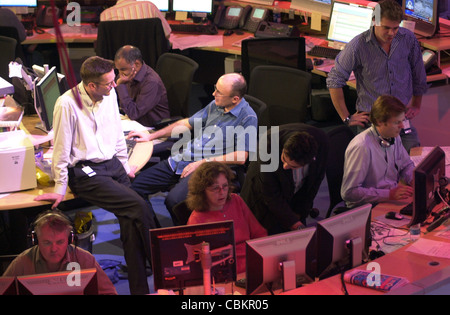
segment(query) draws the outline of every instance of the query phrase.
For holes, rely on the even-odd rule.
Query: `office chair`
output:
[[[4,36],[0,36],[0,47],[2,47],[2,52],[0,55],[0,77],[4,79],[11,83],[11,78],[9,78],[9,64],[10,62],[15,60],[15,54],[17,42],[14,38]]]
[[[5,26],[0,26],[0,36],[3,36],[13,38],[16,40],[15,53],[15,58],[11,60],[9,61],[13,61],[16,58],[21,58],[22,62],[26,65],[28,65],[27,60],[25,56],[25,54],[23,50],[17,29],[15,27]]]
[[[328,132],[329,142],[329,154],[326,172],[326,178],[327,178],[330,202],[326,217],[328,218],[337,204],[343,201],[341,194],[341,187],[344,170],[345,152],[348,145],[355,135],[353,131],[347,125],[342,125],[333,129]],[[336,213],[344,212],[349,209],[344,206],[336,209]]]
[[[266,126],[268,125],[267,116],[267,105],[262,101],[255,97],[245,93],[244,97],[255,112],[257,116],[258,120],[258,126]]]
[[[189,209],[185,200],[184,200],[174,206],[172,210],[175,217],[176,218],[172,218],[174,222],[173,221],[174,225],[186,225],[191,214],[191,210]]]
[[[277,38],[259,38],[243,40],[241,47],[241,52],[242,74],[249,85],[251,76],[251,72],[257,65],[279,65],[298,69],[306,71],[305,40],[303,37],[281,37]]]
[[[169,45],[168,41],[165,37],[160,18],[150,18],[148,19],[125,20],[115,21],[103,21],[98,24],[98,32],[97,41],[95,45],[96,55],[113,61],[116,53],[119,48],[125,45],[132,45],[140,49],[144,60],[146,64],[155,69],[158,58],[164,53],[168,51]]]
[[[291,123],[307,122],[308,116],[308,107],[310,99],[311,83],[311,74],[305,71],[283,66],[256,66],[251,73],[250,82],[248,90],[248,94],[257,98],[266,103],[268,110],[268,122],[270,126],[276,126]]]
[[[18,255],[0,255],[0,277],[5,272],[9,265]]]
[[[161,78],[166,89],[168,98],[169,108],[171,116],[180,116],[184,118],[189,116],[189,98],[192,86],[193,77],[199,66],[197,62],[183,55],[172,53],[164,53],[158,59],[155,70]]]

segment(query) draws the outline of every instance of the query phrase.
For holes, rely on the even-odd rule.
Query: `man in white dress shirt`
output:
[[[130,20],[133,19],[160,18],[162,25],[166,38],[169,38],[171,32],[171,28],[164,16],[158,8],[152,2],[148,1],[126,0],[118,0],[115,5],[103,11],[100,16],[100,21]]]
[[[400,132],[404,126],[406,107],[400,100],[393,96],[383,95],[378,97],[372,107],[370,114],[370,119],[372,126],[356,136],[349,144],[346,150],[345,157],[344,172],[341,190],[342,198],[350,208],[367,203],[375,204],[386,200],[399,200],[411,197],[413,193],[412,182],[414,165],[402,143]]]
[[[54,148],[52,162],[52,171],[55,182],[54,193],[41,195],[35,200],[49,200],[54,202],[52,207],[56,208],[63,199],[68,186],[76,196],[115,214],[118,219],[125,258],[128,268],[128,277],[131,294],[149,294],[146,272],[146,262],[151,263],[148,229],[155,228],[153,209],[131,187],[130,177],[134,177],[134,173],[128,164],[126,143],[122,130],[115,86],[114,62],[95,56],[87,59],[83,64],[80,71],[82,82],[75,87],[73,93],[70,89],[57,100],[54,111]]]

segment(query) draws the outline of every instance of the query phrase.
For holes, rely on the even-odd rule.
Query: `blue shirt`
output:
[[[389,54],[385,52],[379,44],[372,28],[362,33],[351,40],[336,58],[334,67],[330,72],[327,78],[327,88],[340,88],[344,87],[352,71],[354,72],[358,97],[356,104],[356,109],[362,111],[369,111],[377,97],[385,94],[395,96],[407,105],[413,95],[423,95],[427,92],[426,75],[423,63],[420,45],[413,33],[405,28],[400,27],[392,42]]]
[[[215,100],[189,118],[188,122],[192,127],[194,135],[193,139],[184,144],[182,148],[178,145],[174,145],[173,149],[183,149],[180,153],[172,151],[172,155],[168,160],[172,169],[177,174],[181,174],[185,166],[192,162],[215,156],[220,156],[237,151],[244,151],[255,154],[257,145],[257,116],[246,100],[242,98],[239,104],[228,112],[224,112],[224,109],[216,106]]]

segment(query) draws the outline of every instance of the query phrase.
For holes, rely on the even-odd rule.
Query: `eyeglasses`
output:
[[[229,185],[227,184],[225,184],[221,186],[219,185],[214,185],[207,188],[210,191],[215,193],[219,193],[221,190],[226,191],[228,191],[229,187]]]
[[[220,92],[217,88],[215,84],[214,86],[214,92],[217,96],[226,97],[234,97],[231,95],[225,95]]]
[[[107,88],[111,88],[115,86],[115,82],[114,80],[110,82],[105,84],[105,83],[94,82],[95,84],[100,85],[106,86]]]

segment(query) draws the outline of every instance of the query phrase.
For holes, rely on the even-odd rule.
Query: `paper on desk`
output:
[[[223,35],[191,35],[189,36],[177,34],[170,34],[170,40],[173,49],[178,49],[183,50],[188,48],[199,47],[223,47]]]
[[[131,120],[127,119],[122,119],[121,122],[123,132],[132,131],[142,131],[147,130],[149,129],[136,121]]]
[[[450,258],[450,247],[448,242],[443,242],[425,239],[422,238],[414,242],[407,250],[409,252],[435,257],[444,258]]]

